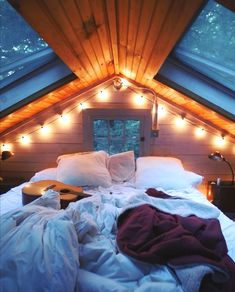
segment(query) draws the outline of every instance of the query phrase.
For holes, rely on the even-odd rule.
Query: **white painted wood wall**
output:
[[[106,89],[109,93],[109,98],[106,102],[100,101],[96,94],[102,88],[98,87],[79,97],[75,97],[52,108],[38,115],[33,119],[15,129],[10,133],[0,138],[1,143],[9,143],[15,156],[9,160],[1,161],[0,168],[0,176],[7,180],[11,178],[15,178],[26,181],[30,179],[34,173],[43,169],[51,167],[56,167],[56,157],[62,154],[77,152],[86,150],[83,146],[83,135],[82,112],[79,106],[80,101],[88,99],[89,107],[110,108],[114,108],[118,104],[124,108],[142,108],[140,107],[148,108],[152,106],[149,102],[141,106],[134,105],[133,100],[135,92],[128,90],[114,91],[112,87],[105,85]],[[235,143],[229,142],[222,148],[215,147],[213,141],[216,136],[212,134],[209,128],[206,137],[199,139],[195,137],[194,133],[196,124],[187,123],[184,130],[180,130],[176,128],[174,120],[178,110],[170,109],[164,118],[159,118],[159,138],[151,138],[150,155],[169,156],[176,157],[181,159],[186,169],[202,175],[205,177],[203,184],[200,188],[203,192],[206,192],[207,181],[215,179],[219,177],[223,180],[230,180],[231,176],[227,163],[219,162],[215,162],[208,159],[208,154],[216,150],[220,150],[223,154],[232,164],[235,170]],[[59,121],[59,113],[70,111],[71,122],[66,126],[62,126]],[[47,136],[42,136],[39,130],[42,123],[48,124],[51,128],[51,133]],[[19,136],[30,134],[31,143],[27,146],[23,145],[19,142]],[[79,107],[75,108],[76,104]]]

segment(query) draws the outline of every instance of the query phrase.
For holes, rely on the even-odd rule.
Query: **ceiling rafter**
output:
[[[29,117],[49,106],[71,96],[75,92],[79,92],[96,83],[120,74],[143,86],[147,86],[153,89],[163,98],[189,111],[214,125],[223,129],[235,138],[235,131],[233,123],[222,116],[205,107],[173,89],[153,79],[157,72],[180,37],[204,3],[204,0],[101,0],[68,0],[64,1],[58,0],[9,0],[21,14],[44,39],[55,52],[76,75],[79,79],[69,83],[45,96],[34,102],[32,107],[26,106],[17,111],[13,114],[2,119],[1,132],[5,131],[23,120],[25,116]]]

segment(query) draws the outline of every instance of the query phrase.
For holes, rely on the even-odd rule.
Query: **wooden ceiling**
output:
[[[70,0],[10,0],[12,4],[77,76],[77,79],[58,89],[2,119],[0,133],[4,133],[10,128],[48,107],[85,89],[116,75],[121,75],[142,86],[147,86],[155,90],[164,100],[176,105],[198,117],[235,138],[235,131],[234,124],[222,116],[203,106],[189,98],[153,79],[172,49],[203,4],[204,0]]]

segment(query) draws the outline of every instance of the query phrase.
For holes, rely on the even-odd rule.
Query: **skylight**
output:
[[[25,74],[25,69],[28,72],[40,66],[40,62],[34,63],[38,58],[42,58],[53,52],[49,48],[47,43],[38,35],[8,3],[8,2],[4,0],[0,0],[0,8],[1,30],[1,42],[0,46],[1,52],[0,67],[1,69],[0,74],[1,88],[12,82],[17,79],[21,76]]]
[[[8,108],[52,84],[71,74],[72,73],[62,62],[43,39],[37,34],[6,0],[0,0],[0,20],[1,24],[0,63],[0,110],[2,111]],[[43,74],[47,74],[48,75],[43,78]]]
[[[187,31],[166,60],[161,68],[154,78],[189,96],[193,99],[208,107],[232,120],[235,120],[235,13],[222,5],[213,0],[209,0],[191,26]]]
[[[214,1],[209,1],[196,20],[186,33],[183,38],[174,51],[173,54],[178,59],[192,68],[207,76],[221,84],[235,91],[235,13]]]

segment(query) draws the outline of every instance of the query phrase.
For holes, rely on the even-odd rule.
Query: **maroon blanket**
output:
[[[162,212],[152,206],[145,204],[132,209],[127,210],[119,216],[117,224],[118,228],[117,239],[119,250],[136,259],[151,263],[163,264],[167,264],[173,267],[185,267],[197,264],[208,264],[214,267],[217,267],[226,273],[232,275],[231,280],[222,285],[214,287],[214,290],[207,291],[218,291],[215,289],[219,288],[219,291],[235,291],[230,289],[235,286],[235,266],[233,262],[227,255],[227,249],[225,241],[221,231],[219,221],[215,219],[202,219],[195,216],[184,217],[177,215],[173,215]],[[210,285],[214,286],[211,279],[208,275],[203,283],[201,291],[207,289]]]

